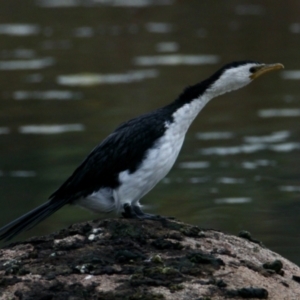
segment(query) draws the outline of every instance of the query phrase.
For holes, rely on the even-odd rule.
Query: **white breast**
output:
[[[133,173],[131,173],[127,170],[120,173],[119,176],[120,185],[114,192],[115,203],[118,211],[120,211],[125,203],[136,203],[147,193],[163,178],[164,178],[173,166],[180,151],[187,131],[191,123],[208,100],[206,101],[202,100],[195,100],[192,102],[184,105],[173,114],[173,123],[165,123],[166,129],[165,134],[159,139],[158,139],[153,147],[149,149],[144,160],[137,170]]]

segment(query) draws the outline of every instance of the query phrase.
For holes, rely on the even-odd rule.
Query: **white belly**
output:
[[[165,135],[158,140],[153,148],[149,150],[144,160],[137,170],[133,173],[131,173],[127,170],[120,173],[119,176],[119,180],[121,184],[114,192],[114,196],[117,210],[121,210],[125,203],[135,203],[155,186],[170,170],[174,164],[182,146],[184,138],[184,134],[174,134],[172,128],[168,128]]]

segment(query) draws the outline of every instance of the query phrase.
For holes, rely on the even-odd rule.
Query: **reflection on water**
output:
[[[42,203],[73,171],[89,152],[121,122],[169,103],[188,85],[203,80],[215,72],[221,65],[234,60],[252,59],[267,62],[282,62],[287,69],[258,80],[243,90],[225,95],[209,103],[191,127],[177,163],[165,179],[141,201],[152,209],[148,212],[170,215],[203,227],[216,228],[235,234],[244,228],[276,251],[299,263],[300,240],[298,231],[300,207],[299,169],[300,159],[299,121],[300,111],[298,50],[300,46],[298,17],[300,13],[298,4],[267,1],[255,4],[248,0],[242,3],[238,0],[219,2],[217,6],[213,2],[197,1],[149,0],[24,0],[20,2],[1,1],[0,8],[6,18],[0,26],[1,49],[0,54],[0,158],[1,194],[0,213],[1,225]],[[98,217],[75,208],[67,207],[31,231],[26,236],[48,233],[75,222]]]
[[[192,184],[196,184],[208,182],[211,179],[207,177],[189,177],[191,178],[187,178],[187,182]],[[182,180],[176,180],[176,182],[182,182]]]
[[[138,66],[143,66],[164,65],[195,65],[212,64],[216,64],[220,60],[219,56],[215,55],[193,55],[173,54],[168,54],[170,55],[166,55],[144,56],[139,56],[135,58],[134,59],[134,64]]]
[[[36,176],[36,172],[32,171],[20,170],[16,170],[18,171],[13,171],[9,172],[9,175],[13,177],[34,177]]]
[[[287,192],[300,192],[300,186],[280,186],[279,189],[280,191]]]
[[[242,163],[242,167],[246,169],[255,169],[259,167],[275,166],[276,165],[276,161],[272,161],[264,159],[258,159],[260,160],[248,161],[243,161]]]
[[[36,172],[34,171],[22,170],[18,170],[5,172],[0,170],[0,176],[3,176],[18,177],[22,178],[27,177],[34,177],[36,176]]]
[[[288,152],[300,149],[300,143],[291,142],[289,143],[283,143],[274,145],[270,145],[268,148],[270,150],[277,152]]]
[[[217,182],[219,183],[226,184],[241,184],[245,183],[245,179],[241,178],[235,178],[225,177],[221,177],[223,178],[218,178]]]
[[[89,7],[98,6],[105,6],[103,5],[118,7],[143,7],[155,5],[168,5],[172,4],[175,0],[36,0],[37,5],[44,7],[58,7],[56,8],[63,7],[70,7],[85,6]]]
[[[10,51],[6,50],[4,50],[0,51],[0,54],[1,58],[5,59],[14,58],[24,59],[28,59],[32,58],[36,56],[36,52],[34,50],[30,49],[25,49],[19,48],[21,49],[15,49]]]
[[[246,4],[240,4],[235,7],[235,12],[239,15],[262,15],[264,12],[265,11],[263,6],[262,5]]]
[[[76,37],[86,38],[91,37],[94,35],[94,29],[90,27],[82,27],[74,29],[73,35]]]
[[[300,109],[298,108],[280,109],[273,108],[271,109],[263,109],[258,111],[258,116],[262,118],[283,117],[295,117],[300,116]]]
[[[196,138],[202,140],[215,140],[226,139],[230,139],[234,137],[234,134],[231,132],[206,132],[204,133],[198,133],[196,134]]]
[[[46,40],[41,43],[41,48],[45,50],[55,50],[53,49],[62,50],[67,50],[71,48],[72,46],[71,42],[68,40]]]
[[[213,201],[217,204],[242,204],[251,202],[253,200],[250,198],[244,197],[241,197],[237,198],[222,198],[216,199]]]
[[[179,44],[175,42],[161,42],[156,45],[156,51],[159,52],[175,52],[179,50]]]
[[[76,86],[89,86],[103,84],[110,84],[127,83],[138,82],[148,78],[154,78],[158,76],[158,71],[154,69],[149,69],[146,70],[129,71],[125,73],[121,74],[87,74],[65,75],[61,75],[57,77],[57,83],[61,85]]]
[[[58,134],[68,132],[73,132],[84,131],[85,129],[84,125],[80,124],[65,124],[63,125],[30,125],[22,126],[19,128],[19,132],[23,134]]]
[[[79,92],[74,92],[66,90],[51,90],[47,91],[17,91],[13,92],[12,98],[15,100],[31,100],[35,99],[40,100],[78,100],[83,98],[83,94]]]
[[[267,150],[275,151],[280,152],[287,152],[299,149],[300,143],[290,142],[283,143],[286,139],[290,137],[290,131],[279,131],[277,132],[273,132],[269,135],[263,136],[246,136],[243,138],[244,142],[249,143],[248,145],[246,144],[237,146],[227,147],[215,147],[202,149],[201,152],[204,155],[213,155],[211,154],[220,155],[232,155],[242,153],[253,153],[258,151]],[[273,145],[269,145],[269,143],[278,143]]]
[[[289,27],[291,32],[297,34],[299,34],[300,32],[300,23],[294,23],[289,26],[291,27]]]
[[[43,7],[71,7],[78,6],[82,3],[81,2],[80,0],[36,0],[36,4]]]
[[[225,147],[216,147],[204,148],[200,150],[200,154],[205,155],[222,155],[220,156],[229,155],[234,155],[242,153],[246,154],[253,153],[265,150],[269,150],[277,152],[289,152],[291,151],[300,149],[300,143],[297,143],[292,142],[288,143],[283,143],[274,145],[262,144],[264,143],[248,144],[250,145],[245,144],[237,146]]]
[[[178,167],[185,169],[197,169],[208,168],[210,165],[210,163],[206,161],[195,161],[191,162],[185,162],[179,163]]]
[[[281,72],[281,75],[283,79],[294,80],[299,80],[300,78],[300,70],[294,70],[292,71],[285,71]]]
[[[3,34],[15,36],[21,36],[36,35],[40,33],[40,28],[38,25],[24,24],[0,24],[0,34]]]
[[[204,148],[199,151],[203,155],[218,155],[222,156],[227,155],[234,155],[242,153],[253,153],[259,151],[267,149],[267,145],[261,144],[256,144],[254,145],[243,145],[227,147],[221,146],[223,147],[216,147]]]
[[[10,129],[7,127],[0,127],[0,134],[6,134],[10,133]]]
[[[30,69],[28,70],[35,69],[40,69],[45,68],[51,66],[55,64],[55,59],[51,57],[46,57],[44,58],[36,59],[22,60],[0,61],[0,70],[21,70]]]
[[[273,132],[269,135],[263,136],[246,136],[243,138],[246,143],[254,143],[252,144],[261,143],[270,143],[281,142],[285,140],[290,137],[290,132],[288,131],[276,131],[278,132]]]
[[[146,29],[151,33],[170,33],[172,30],[174,25],[166,23],[159,22],[161,23],[155,22],[148,22],[150,23],[146,23]]]

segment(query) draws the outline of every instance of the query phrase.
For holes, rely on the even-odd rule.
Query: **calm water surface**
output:
[[[42,203],[71,173],[90,151],[120,123],[128,119],[166,104],[175,99],[185,86],[201,81],[210,75],[223,64],[235,60],[250,59],[266,62],[282,62],[286,70],[261,78],[246,88],[213,100],[200,114],[189,131],[178,161],[166,178],[142,201],[151,212],[167,215],[204,227],[215,228],[234,234],[245,228],[272,249],[299,264],[300,238],[300,182],[300,131],[299,127],[300,111],[300,62],[299,58],[300,38],[300,4],[296,1],[277,2],[268,0],[262,2],[250,1],[224,1],[213,4],[207,1],[141,0],[132,1],[110,0],[105,1],[51,0],[1,1],[0,2],[0,87],[0,187],[1,191],[0,218],[2,225]],[[66,207],[19,239],[38,234],[45,234],[76,222],[98,217],[78,208]]]

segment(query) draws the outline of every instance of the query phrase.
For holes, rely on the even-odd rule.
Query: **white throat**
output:
[[[173,116],[174,120],[174,125],[173,125],[176,129],[177,131],[184,135],[193,121],[206,104],[213,98],[213,96],[209,94],[205,93],[205,94],[200,96],[200,97],[195,99],[190,102],[185,104],[175,111],[172,116]]]
[[[243,87],[247,85],[251,82],[250,76],[249,69],[251,65],[250,64],[248,65],[244,65],[236,68],[232,68],[228,69],[205,91],[205,94],[209,95],[210,98],[213,98],[231,91],[236,90]]]

